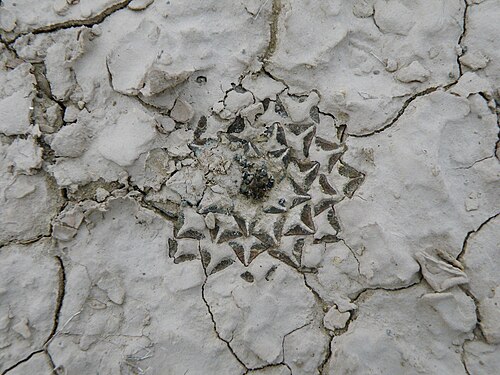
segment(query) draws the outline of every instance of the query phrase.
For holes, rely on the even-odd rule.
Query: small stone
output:
[[[216,224],[216,220],[215,215],[211,212],[207,214],[204,219],[205,219],[205,223],[208,229],[212,230],[215,229]]]
[[[128,4],[128,8],[132,10],[137,11],[143,10],[145,9],[155,1],[153,0],[133,0]]]
[[[350,312],[341,312],[335,307],[333,307],[325,314],[323,322],[325,327],[330,330],[340,329],[344,328],[346,324],[350,317]]]
[[[175,121],[171,118],[167,116],[164,116],[158,115],[154,117],[157,122],[158,122],[165,133],[169,133],[173,131],[175,128]]]
[[[81,17],[84,18],[88,18],[92,16],[92,9],[87,7],[81,7],[80,12]]]
[[[95,197],[97,202],[102,202],[111,194],[105,189],[100,187],[96,189]]]
[[[68,105],[70,106],[67,106],[65,111],[64,114],[64,122],[70,123],[76,121],[78,117],[78,115],[80,111],[77,107],[73,105]]]
[[[386,61],[386,65],[385,69],[389,72],[394,72],[397,70],[398,66],[398,64],[396,60],[392,59],[387,59]]]
[[[53,9],[55,12],[57,14],[61,16],[65,15],[67,12],[69,8],[69,6],[66,0],[56,0],[53,5]]]
[[[182,99],[177,99],[170,113],[170,117],[177,122],[184,123],[188,123],[192,119],[194,115],[194,111],[191,105]]]
[[[374,8],[373,5],[374,1],[372,0],[356,0],[353,2],[352,9],[353,13],[356,17],[361,18],[367,18],[372,16],[374,12]]]
[[[396,79],[404,83],[419,82],[425,82],[429,78],[430,72],[425,68],[417,61],[413,61],[411,64],[405,67],[398,70],[395,74]]]
[[[91,30],[92,34],[96,36],[100,36],[102,33],[102,29],[100,25],[94,25]]]
[[[479,76],[473,72],[467,72],[462,75],[456,85],[450,88],[450,92],[463,97],[466,98],[473,94],[480,93],[492,93],[493,89],[490,83],[485,79]]]
[[[469,68],[474,71],[477,70],[485,68],[488,64],[489,63],[489,59],[483,54],[478,52],[468,52],[459,58],[461,63]]]

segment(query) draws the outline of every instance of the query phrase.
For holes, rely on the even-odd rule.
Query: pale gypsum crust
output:
[[[500,181],[498,113],[500,50],[498,35],[499,2],[489,0],[447,1],[353,0],[318,2],[295,0],[196,1],[124,0],[41,0],[37,2],[2,0],[0,7],[0,309],[0,373],[5,374],[258,374],[494,374],[499,366],[499,241]]]

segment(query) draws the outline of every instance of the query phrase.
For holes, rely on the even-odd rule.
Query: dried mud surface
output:
[[[500,38],[500,3],[496,0],[340,0],[336,1],[262,0],[223,1],[133,0],[1,0],[0,5],[0,339],[0,374],[7,375],[137,374],[182,375],[447,374],[490,375],[500,372]]]

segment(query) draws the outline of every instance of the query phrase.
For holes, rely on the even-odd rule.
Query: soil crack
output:
[[[273,0],[270,27],[270,37],[268,45],[264,53],[262,60],[264,65],[265,65],[274,53],[277,47],[278,37],[278,23],[282,8],[282,4],[281,0]]]
[[[44,26],[35,29],[28,32],[21,33],[17,35],[11,40],[9,44],[13,43],[20,37],[29,34],[39,34],[48,33],[52,32],[71,28],[84,26],[89,27],[102,23],[105,19],[114,13],[118,11],[127,7],[132,0],[125,0],[115,4],[105,9],[98,14],[92,17],[85,19],[70,20]]]
[[[217,330],[217,324],[210,306],[206,298],[205,291],[206,284],[208,280],[208,275],[205,266],[202,264],[205,276],[205,279],[202,285],[201,295],[202,299],[206,306],[211,319],[213,325],[214,331],[218,339],[225,343],[231,353],[241,366],[245,369],[245,373],[248,373],[248,371],[253,370],[248,368],[236,354],[231,346],[229,341],[222,338]],[[199,254],[200,252],[200,257],[202,257],[201,249],[198,245]]]
[[[432,93],[440,89],[446,90],[457,83],[459,81],[457,80],[449,84],[442,86],[443,85],[428,88],[424,90],[413,95],[404,102],[401,108],[398,112],[394,118],[385,125],[380,128],[365,134],[359,134],[361,135],[346,133],[350,136],[357,138],[362,138],[371,136],[382,132],[393,126],[405,112],[408,107],[414,100],[418,98]]]
[[[457,54],[457,62],[459,70],[459,76],[461,77],[463,74],[463,69],[462,64],[460,60],[460,58],[467,49],[467,47],[462,45],[463,40],[466,35],[467,31],[467,19],[468,15],[469,5],[467,0],[464,0],[465,10],[464,8],[463,19],[463,25],[462,32],[459,38],[458,42],[458,46],[459,46],[461,50],[459,54]]]

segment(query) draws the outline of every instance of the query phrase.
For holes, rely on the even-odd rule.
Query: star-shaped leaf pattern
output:
[[[341,160],[348,147],[339,139],[332,115],[328,117],[329,123],[318,130],[325,115],[318,110],[320,96],[315,92],[299,96],[289,94],[285,91],[274,97],[259,101],[241,109],[229,120],[220,119],[220,130],[215,137],[199,141],[191,147],[195,159],[189,163],[190,174],[181,175],[189,180],[177,178],[183,189],[177,189],[174,204],[178,204],[177,220],[168,252],[175,262],[200,259],[207,274],[218,272],[238,261],[247,267],[259,254],[267,251],[271,255],[294,267],[301,267],[302,250],[306,242],[311,244],[338,241],[337,234],[341,229],[334,206],[343,199],[351,198],[364,180],[363,174]],[[195,177],[207,183],[203,191],[194,196],[190,185]],[[213,128],[216,129],[217,115],[209,116]],[[168,194],[164,200],[170,199]]]

